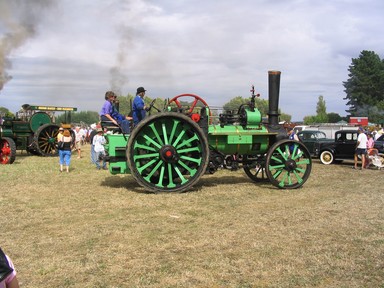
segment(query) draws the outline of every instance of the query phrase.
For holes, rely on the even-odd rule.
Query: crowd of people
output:
[[[383,131],[377,131],[375,130],[371,131],[367,131],[362,127],[358,127],[358,137],[354,157],[354,164],[353,169],[358,169],[358,159],[361,158],[361,169],[367,169],[370,164],[369,156],[373,156],[378,154],[378,150],[374,146],[374,142],[379,138]]]
[[[76,126],[71,129],[67,129],[60,127],[57,137],[59,156],[60,173],[64,171],[69,172],[72,150],[76,150],[78,160],[82,158],[82,146],[86,144],[91,144],[91,163],[95,165],[97,170],[108,170],[105,158],[105,150],[104,145],[106,142],[104,135],[105,131],[102,127],[102,123],[107,122],[117,126],[122,134],[129,134],[133,128],[139,124],[139,122],[145,118],[148,107],[145,105],[144,98],[146,90],[142,87],[138,87],[136,93],[132,106],[132,116],[120,114],[117,105],[118,101],[115,93],[111,91],[107,91],[104,98],[105,100],[100,111],[99,116],[100,120],[98,124],[94,123],[88,127],[84,127]]]

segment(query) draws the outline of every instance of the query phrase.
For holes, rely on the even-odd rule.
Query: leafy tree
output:
[[[303,120],[304,124],[309,125],[307,124],[322,123],[327,123],[329,119],[328,120],[328,115],[326,111],[326,103],[323,96],[321,94],[318,98],[318,100],[316,108],[316,115],[305,116]]]
[[[349,79],[343,83],[345,89],[346,97],[343,99],[348,101],[346,105],[350,107],[347,111],[352,116],[368,116],[371,122],[376,122],[383,118],[382,117],[379,107],[384,99],[384,63],[376,53],[372,51],[363,50],[360,54],[358,58],[353,58],[352,63],[349,67]]]
[[[292,122],[291,121],[292,116],[288,114],[285,113],[281,113],[280,116],[280,121],[284,121],[290,123],[288,122]]]
[[[337,113],[332,112],[327,114],[329,124],[330,123],[336,123],[344,119]]]
[[[229,111],[233,111],[237,112],[238,108],[242,105],[244,104],[248,104],[251,100],[251,98],[244,98],[241,96],[237,96],[225,104],[223,105],[223,109]],[[269,104],[267,100],[258,98],[255,98],[255,106],[260,112],[263,117],[267,116],[269,108]],[[290,122],[291,120],[291,115],[283,113],[282,113],[280,109],[279,108],[280,117],[281,121],[285,121]]]
[[[318,101],[316,109],[316,113],[317,113],[316,117],[316,121],[319,123],[324,123],[328,122],[328,118],[326,110],[326,103],[322,95],[320,95],[318,99]]]
[[[71,122],[74,123],[80,123],[82,122],[90,125],[90,124],[99,122],[99,116],[98,112],[92,111],[82,111],[78,112],[71,112]],[[65,115],[64,113],[56,117],[56,123],[65,123],[66,119],[65,120]]]
[[[4,107],[0,107],[0,116],[9,118],[13,118],[14,116],[14,114],[6,108]]]
[[[317,123],[317,117],[314,115],[310,116],[305,116],[303,119],[303,123],[306,125],[314,124]]]

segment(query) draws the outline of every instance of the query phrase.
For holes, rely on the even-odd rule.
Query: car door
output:
[[[348,159],[352,159],[354,156],[357,141],[358,133],[356,132],[341,132],[341,135],[337,135],[340,133],[336,133],[336,139],[343,139],[339,141],[338,141],[336,158]]]

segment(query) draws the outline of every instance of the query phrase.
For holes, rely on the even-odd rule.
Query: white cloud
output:
[[[300,120],[303,116],[314,114],[318,96],[323,95],[329,112],[336,112],[344,115],[346,109],[342,82],[347,80],[347,70],[352,58],[356,58],[362,50],[372,50],[382,56],[384,44],[379,31],[384,22],[381,12],[384,5],[381,0],[327,1],[240,1],[171,1],[167,0],[155,1],[134,0],[128,1],[77,1],[63,0],[57,2],[40,19],[35,36],[11,54],[13,67],[9,72],[13,77],[0,93],[0,105],[15,111],[24,103],[32,103],[77,106],[82,110],[98,110],[102,103],[104,92],[110,88],[111,78],[110,70],[113,66],[119,75],[122,94],[134,93],[138,86],[145,86],[150,96],[168,98],[183,93],[193,93],[201,95],[211,105],[219,107],[237,95],[249,97],[249,87],[253,84],[266,100],[268,91],[267,70],[282,70],[280,103],[282,111],[292,115],[294,120]]]

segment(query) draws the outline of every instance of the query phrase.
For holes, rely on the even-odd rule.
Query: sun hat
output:
[[[70,130],[64,130],[63,135],[63,136],[68,137],[72,136],[71,135],[69,131]]]
[[[60,126],[59,131],[64,131],[64,129],[65,128],[61,127]]]
[[[103,132],[103,129],[101,128],[97,128],[97,132],[100,133],[98,132]]]

